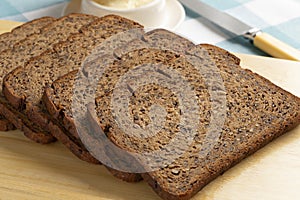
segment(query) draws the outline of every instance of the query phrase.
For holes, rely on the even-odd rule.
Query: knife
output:
[[[249,39],[252,44],[270,55],[274,57],[292,60],[300,61],[300,51],[279,40],[272,36],[267,33],[262,32],[260,29],[251,26],[228,14],[224,12],[218,10],[198,0],[179,0],[183,5],[211,21],[221,27],[235,34],[244,36],[244,38]]]

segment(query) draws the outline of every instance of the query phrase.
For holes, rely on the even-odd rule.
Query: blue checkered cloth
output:
[[[250,25],[257,27],[296,48],[300,50],[300,0],[201,0],[218,9],[237,17]],[[233,52],[261,55],[265,55],[266,54],[254,47],[240,36],[234,35],[217,26],[188,9],[186,9],[186,19],[176,31],[186,36],[196,43],[211,43]],[[65,5],[69,3],[69,0],[0,0],[0,19],[6,19],[20,21],[28,21],[45,15],[57,17],[60,16]]]

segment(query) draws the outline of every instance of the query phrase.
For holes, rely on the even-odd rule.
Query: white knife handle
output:
[[[291,60],[300,61],[300,51],[279,40],[268,34],[263,32],[258,32],[255,36],[253,40],[253,44],[260,49],[274,57]]]

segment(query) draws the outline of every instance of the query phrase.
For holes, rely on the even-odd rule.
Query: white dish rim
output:
[[[167,22],[164,22],[164,24],[158,24],[156,28],[162,28],[170,30],[176,30],[185,19],[186,15],[184,8],[177,0],[166,0],[166,4],[165,9],[166,7],[165,16]],[[61,14],[61,16],[63,16],[70,13],[80,13],[79,4],[80,6],[81,0],[73,0],[71,1],[65,5]],[[171,17],[172,14],[174,16],[176,13],[176,17]],[[152,27],[144,27],[147,28],[154,28]],[[76,6],[78,7],[76,8],[72,8]]]

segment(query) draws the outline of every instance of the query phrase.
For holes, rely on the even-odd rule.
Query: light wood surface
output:
[[[21,199],[40,200],[52,199],[71,200],[83,200],[87,199],[98,200],[150,200],[159,198],[145,182],[135,183],[126,183],[115,178],[102,166],[85,163],[74,156],[63,146],[59,142],[48,145],[37,144],[24,137],[20,130],[6,132],[0,132],[0,200],[17,200]],[[254,200],[258,199],[269,200],[280,200],[285,199],[294,200],[299,199],[300,193],[300,125],[297,128],[276,140],[225,173],[207,186],[194,197],[195,200]],[[300,97],[300,63],[276,59],[237,54],[242,60],[242,66],[250,69],[266,77],[278,85]],[[4,24],[0,20],[0,27]]]
[[[21,22],[12,21],[4,20],[0,20],[0,34],[11,30],[13,28],[22,24]]]

